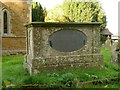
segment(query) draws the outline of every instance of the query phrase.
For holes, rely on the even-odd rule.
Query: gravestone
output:
[[[112,45],[112,51],[111,58],[111,62],[116,63],[118,63],[118,53],[117,48],[118,42],[113,42]]]
[[[108,35],[106,42],[105,40],[105,44],[104,47],[105,45],[105,50],[111,50],[111,40],[109,36]]]
[[[100,53],[100,39],[99,26],[102,24],[98,23],[76,23],[68,22],[70,23],[43,22],[40,22],[36,23],[31,23],[26,25],[26,29],[27,39],[26,38],[27,44],[26,42],[27,48],[27,52],[25,60],[25,66],[29,71],[31,75],[34,75],[42,72],[43,71],[61,70],[71,68],[80,68],[78,69],[93,67],[103,67],[103,58],[101,54]]]

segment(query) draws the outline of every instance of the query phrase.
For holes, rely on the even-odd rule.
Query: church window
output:
[[[10,12],[5,8],[3,8],[1,14],[2,14],[1,21],[2,19],[2,23],[1,26],[2,24],[1,30],[2,28],[2,34],[3,38],[5,36],[10,36],[11,34],[11,29],[10,31],[11,27],[11,22],[10,24],[11,17]]]
[[[6,34],[8,33],[8,16],[6,11],[4,11],[3,16],[3,26],[4,26],[3,30],[4,28],[3,33]]]

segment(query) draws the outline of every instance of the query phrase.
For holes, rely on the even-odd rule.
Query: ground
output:
[[[46,72],[41,73],[40,75],[34,76],[30,76],[26,71],[23,66],[24,60],[24,56],[3,56],[2,59],[2,83],[3,87],[9,86],[9,85],[17,87],[26,86],[27,84],[27,86],[31,85],[43,87],[83,87],[94,88],[92,87],[99,88],[99,87],[106,88],[117,88],[119,87],[118,82],[118,72],[119,74],[118,64],[112,64],[110,60],[111,50],[107,51],[106,52],[102,46],[101,51],[102,55],[103,53],[104,59],[104,68],[100,69],[96,68],[90,68],[82,70],[79,69],[75,70],[71,69],[62,71]]]

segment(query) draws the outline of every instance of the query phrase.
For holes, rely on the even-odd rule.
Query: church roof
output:
[[[101,32],[102,35],[113,35],[109,30],[107,27],[106,29]]]

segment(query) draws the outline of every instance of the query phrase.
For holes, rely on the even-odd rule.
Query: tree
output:
[[[37,22],[41,21],[44,22],[45,14],[46,10],[42,8],[41,4],[37,2],[33,2],[32,5],[32,22]]]
[[[45,22],[68,22],[69,21],[67,17],[63,15],[65,14],[63,12],[62,6],[58,6],[53,9],[48,11],[47,12],[47,16],[45,18]]]
[[[52,21],[67,22],[102,22],[102,26],[101,24],[100,29],[101,31],[105,29],[107,21],[106,23],[106,17],[104,12],[102,8],[99,3],[100,2],[81,2],[78,0],[64,0],[64,3],[61,5],[54,8],[53,10],[49,11],[49,13],[52,12],[50,16],[48,14],[46,18],[49,18],[45,21]],[[61,13],[57,13],[57,11],[59,11],[60,9]]]

